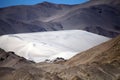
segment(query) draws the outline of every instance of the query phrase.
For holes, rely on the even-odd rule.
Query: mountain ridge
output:
[[[101,0],[103,1],[93,0],[93,1],[89,1],[85,3],[81,4],[71,5],[61,4],[57,4],[46,2],[34,5],[24,6],[17,6],[4,8],[0,9],[0,23],[1,27],[0,29],[1,35],[14,33],[27,33],[34,32],[51,31],[66,30],[70,30],[74,29],[83,30],[94,33],[109,37],[114,37],[120,34],[120,27],[119,25],[120,21],[119,12],[120,14],[119,5],[119,1],[113,1],[116,2],[111,4],[111,1],[107,1]],[[22,29],[19,28],[23,27],[22,28]],[[9,30],[11,31],[8,31]]]

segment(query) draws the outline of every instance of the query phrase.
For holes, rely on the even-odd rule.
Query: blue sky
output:
[[[60,4],[75,4],[82,3],[87,1],[89,0],[0,0],[0,7],[5,7],[17,5],[30,5],[40,3],[44,1],[46,1]]]

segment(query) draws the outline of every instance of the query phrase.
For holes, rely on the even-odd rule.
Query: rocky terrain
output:
[[[13,6],[4,8],[0,8],[0,35],[7,34],[23,33],[32,32],[50,31],[63,30],[69,30],[78,29],[85,30],[91,32],[109,37],[114,37],[120,34],[120,4],[120,0],[91,0],[87,2],[82,4],[71,5],[57,4],[46,2],[34,5],[27,5]]]
[[[120,36],[117,37],[107,42],[103,43],[88,50],[78,54],[70,59],[66,61],[67,60],[63,61],[64,60],[57,62],[50,63],[44,62],[38,63],[34,63],[23,58],[15,55],[13,52],[7,52],[7,54],[4,50],[0,49],[0,80],[120,80]]]
[[[27,61],[25,58],[18,56],[13,52],[6,52],[2,49],[0,49],[0,67],[7,67],[18,68],[22,66],[28,65],[33,63],[35,63],[31,61]]]

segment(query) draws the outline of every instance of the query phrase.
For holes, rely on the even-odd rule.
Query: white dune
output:
[[[68,59],[77,54],[78,53],[93,47],[108,40],[109,40],[109,38],[95,34],[88,32],[80,30],[68,30],[66,31],[61,31],[43,32],[33,33],[17,34],[5,35],[0,37],[0,48],[1,48],[7,51],[13,51],[18,55],[26,58],[27,59],[32,60],[36,62],[40,62],[46,60],[46,59],[50,59],[50,60],[54,59],[58,57],[62,57],[66,59]]]

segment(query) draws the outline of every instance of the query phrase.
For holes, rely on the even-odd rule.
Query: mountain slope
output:
[[[119,33],[120,35],[120,5],[119,7],[120,1],[118,0],[92,0],[82,4],[71,5],[55,4],[47,2],[45,2],[38,4],[30,6],[23,5],[19,6],[15,6],[4,8],[0,8],[0,35],[7,34],[23,33],[32,32],[51,31],[62,30],[67,30],[76,29],[85,30],[91,32],[109,37],[113,37],[118,35]]]
[[[62,57],[66,59],[72,58],[71,57],[79,52],[86,50],[90,48],[108,40],[109,40],[109,38],[102,36],[91,33],[85,31],[79,30],[69,30],[67,31],[56,31],[50,32],[34,33],[18,34],[14,34],[2,36],[0,38],[0,47],[7,51],[13,51],[18,55],[37,62],[44,61],[46,59],[54,59],[58,57]]]
[[[111,40],[94,47],[88,50],[78,54],[73,57],[67,61],[63,63],[57,64],[43,64],[41,63],[42,64],[37,64],[38,69],[39,68],[42,68],[44,70],[52,73],[56,73],[62,80],[119,80],[120,78],[120,36],[119,36],[116,38]]]
[[[64,72],[66,73],[66,76],[64,77],[67,77],[71,75],[72,78],[73,74],[82,78],[84,79],[82,80],[88,80],[86,79],[93,80],[119,80],[120,78],[120,36],[118,36],[118,37],[102,44],[98,46],[92,48],[88,50],[76,55],[76,56],[73,57],[65,63],[67,65],[71,67],[65,72],[65,69],[62,73]],[[76,71],[75,72],[71,73],[71,71]],[[78,74],[76,74],[77,73],[78,71]]]
[[[68,64],[72,63],[72,65],[86,64],[90,64],[95,62],[98,63],[102,63],[100,64],[105,63],[109,63],[115,60],[119,60],[120,56],[120,36],[118,36],[118,37],[109,41],[98,46],[94,47],[89,50],[82,52],[82,53],[75,56],[66,63]]]

